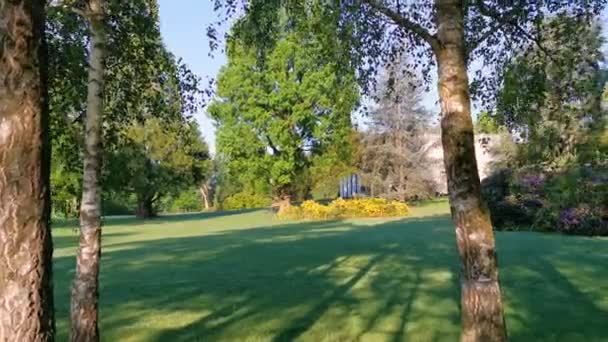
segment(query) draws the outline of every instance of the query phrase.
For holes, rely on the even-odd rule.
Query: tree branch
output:
[[[274,155],[280,155],[281,151],[274,145],[270,137],[271,136],[265,135],[266,139],[269,145],[269,146],[273,152]]]
[[[150,201],[152,204],[159,200],[161,197],[161,195],[158,191],[151,199],[151,201]]]
[[[544,54],[550,58],[552,58],[551,54],[542,44],[540,40],[530,34],[523,28],[516,22],[518,21],[511,19],[509,14],[505,15],[500,13],[492,8],[488,7],[484,4],[483,0],[477,0],[476,3],[479,10],[482,15],[489,17],[493,19],[502,24],[508,25],[514,28],[525,38],[529,40],[535,44]]]
[[[503,25],[499,25],[497,24],[492,27],[477,39],[473,41],[466,44],[466,52],[467,56],[472,52],[482,43],[487,39],[497,32],[497,30],[500,30]]]
[[[439,47],[439,42],[435,35],[433,35],[426,29],[417,23],[414,22],[405,17],[398,12],[391,9],[382,4],[377,0],[362,0],[366,3],[373,9],[391,19],[394,23],[418,36],[421,39],[429,44],[433,50]]]

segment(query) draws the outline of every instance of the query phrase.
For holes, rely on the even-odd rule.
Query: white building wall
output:
[[[430,158],[434,161],[431,172],[437,183],[437,192],[441,194],[447,194],[447,181],[443,161],[443,150],[441,144],[441,137],[438,133],[426,136],[431,146],[428,153]],[[479,174],[481,180],[490,175],[490,166],[492,159],[489,149],[499,142],[498,136],[494,135],[481,134],[479,135],[475,135],[475,148]]]

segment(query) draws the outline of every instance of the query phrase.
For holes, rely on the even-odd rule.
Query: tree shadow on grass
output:
[[[507,323],[512,341],[608,341],[608,281],[608,255],[604,252],[608,246],[608,240],[535,233],[516,233],[508,232],[499,237],[498,244],[510,249],[505,252],[505,258],[501,259],[503,294],[508,305]]]
[[[372,221],[299,223],[240,230],[227,230],[209,235],[142,242],[124,243],[126,248],[106,253],[102,262],[102,332],[106,340],[120,340],[126,336],[138,341],[236,341],[240,340],[289,341],[296,339],[310,341],[405,341],[453,341],[459,338],[459,308],[458,262],[452,227],[446,215],[379,223]],[[586,294],[574,285],[547,260],[566,257],[568,248],[575,256],[585,244],[570,244],[558,250],[551,237],[530,238],[530,242],[544,241],[536,250],[525,250],[526,244],[505,251],[500,257],[504,290],[508,294],[506,302],[515,309],[507,314],[507,323],[521,321],[527,324],[513,324],[511,340],[551,341],[571,334],[576,328],[587,341],[607,340],[606,312],[596,304],[597,298]],[[69,276],[55,275],[59,319],[66,320]],[[574,297],[579,316],[546,315],[547,308],[569,310],[568,297]],[[587,262],[594,272],[602,273],[596,259],[591,258]],[[500,254],[502,242],[518,246],[515,235],[498,244]],[[540,293],[534,282],[538,279],[547,281]],[[57,264],[73,263],[73,258],[59,258]],[[594,315],[594,319],[585,319],[584,314]],[[541,303],[555,303],[548,307]]]

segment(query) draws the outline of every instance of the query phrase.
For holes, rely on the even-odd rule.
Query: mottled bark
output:
[[[44,43],[44,1],[0,0],[0,341],[54,341],[54,329],[52,277],[52,244],[49,220],[50,201],[49,180],[50,145],[48,140],[47,65],[46,47]]]
[[[439,81],[438,85],[442,112],[442,141],[452,217],[455,224],[457,243],[462,265],[461,314],[462,323],[461,342],[480,341],[489,342],[507,340],[506,327],[504,319],[498,275],[494,233],[492,227],[489,212],[481,198],[479,177],[476,160],[471,112],[464,39],[464,16],[462,0],[436,0],[438,32],[437,37],[438,43],[434,47],[438,65]]]
[[[84,145],[83,190],[80,212],[80,238],[76,264],[76,271],[72,285],[71,300],[71,341],[99,341],[98,317],[99,287],[99,274],[101,250],[101,175],[103,98],[105,42],[103,0],[89,0],[85,14],[89,21],[91,37],[87,105],[85,124]]]

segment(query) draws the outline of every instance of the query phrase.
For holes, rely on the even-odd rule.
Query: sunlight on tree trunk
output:
[[[464,16],[461,1],[455,0],[437,0],[438,39],[440,43],[434,48],[438,64],[439,81],[438,85],[442,112],[442,140],[452,216],[456,230],[457,243],[462,265],[461,312],[462,326],[461,341],[506,341],[506,331],[498,275],[494,235],[488,210],[481,199],[480,184],[475,153],[473,129],[464,42]]]
[[[199,191],[203,200],[203,205],[205,210],[209,210],[211,208],[213,200],[213,192],[212,188],[209,184],[205,183],[201,185],[200,184]]]
[[[103,94],[105,43],[103,0],[89,0],[86,15],[89,20],[91,34],[87,107],[85,126],[84,145],[83,189],[80,213],[80,239],[76,264],[76,272],[72,286],[71,311],[71,341],[99,341],[98,317],[99,293],[99,266],[101,251],[101,175]]]
[[[0,84],[0,341],[54,341],[54,331],[52,272],[52,243],[49,222],[49,173],[50,151],[48,137],[47,68],[46,47],[44,43],[44,1],[10,1],[0,0]]]

